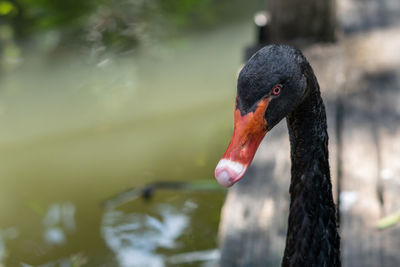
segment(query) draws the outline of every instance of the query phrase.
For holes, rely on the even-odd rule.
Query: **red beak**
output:
[[[255,111],[246,114],[242,116],[239,109],[236,106],[234,116],[234,129],[231,141],[225,153],[215,169],[215,176],[220,185],[227,187],[231,186],[242,178],[249,166],[255,154],[260,143],[267,132],[267,124],[265,118],[265,112],[269,102],[269,98],[265,98],[258,102]]]

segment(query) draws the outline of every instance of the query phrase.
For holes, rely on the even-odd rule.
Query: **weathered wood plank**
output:
[[[263,142],[260,149],[246,175],[240,182],[230,189],[222,211],[220,230],[221,266],[225,267],[240,266],[279,266],[283,252],[286,233],[288,202],[288,189],[290,176],[289,147],[288,135],[284,121],[273,130]]]
[[[355,267],[362,266],[400,266],[400,256],[398,252],[400,241],[399,229],[390,229],[379,232],[376,227],[377,222],[383,215],[400,208],[400,197],[398,193],[400,150],[399,132],[400,118],[399,108],[400,100],[400,86],[398,78],[400,63],[397,56],[388,56],[387,51],[392,50],[393,43],[389,45],[384,41],[390,38],[400,46],[400,30],[387,30],[364,35],[347,41],[344,45],[346,55],[350,60],[346,60],[346,69],[345,118],[343,133],[343,175],[341,199],[342,207],[342,248],[343,266]]]
[[[383,204],[382,215],[387,215],[400,211],[400,124],[400,108],[400,90],[399,73],[396,77],[396,81],[387,84],[388,89],[383,97],[387,99],[384,103],[391,107],[391,112],[387,113],[383,105],[380,113],[385,119],[385,124],[380,126],[380,148],[381,166],[379,176],[382,181],[382,196]],[[400,226],[398,223],[396,226],[380,231],[383,248],[385,252],[382,257],[382,261],[381,266],[389,267],[390,266],[400,266],[400,257],[399,253],[400,245]],[[396,91],[396,97],[393,97],[392,91]]]

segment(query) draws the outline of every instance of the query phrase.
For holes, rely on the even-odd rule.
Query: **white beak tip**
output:
[[[235,183],[240,180],[240,179],[244,174],[246,170],[246,166],[240,163],[225,159],[221,159],[217,166],[215,170],[215,176],[219,184],[224,187],[229,187],[233,185]]]

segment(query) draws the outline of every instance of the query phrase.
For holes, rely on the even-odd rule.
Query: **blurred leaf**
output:
[[[378,221],[377,228],[380,230],[382,230],[395,225],[399,223],[400,221],[400,211],[397,212],[392,214],[391,214],[383,218]]]
[[[3,16],[7,15],[13,12],[16,12],[16,10],[15,6],[11,3],[7,1],[1,1],[0,4],[0,15]]]

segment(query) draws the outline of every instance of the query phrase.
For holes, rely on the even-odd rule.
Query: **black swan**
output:
[[[229,187],[241,179],[249,166],[262,139],[279,121],[286,117],[290,137],[291,157],[292,165],[291,170],[290,205],[286,245],[282,262],[282,266],[309,267],[332,267],[341,266],[340,257],[340,238],[337,231],[336,210],[332,195],[328,157],[328,138],[325,108],[320,93],[319,85],[311,67],[300,51],[289,46],[283,45],[270,45],[263,48],[253,55],[240,72],[238,80],[236,104],[234,116],[234,129],[231,141],[225,153],[215,169],[215,175],[218,181],[222,186]]]

